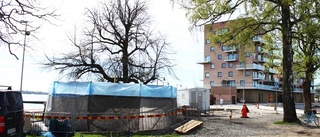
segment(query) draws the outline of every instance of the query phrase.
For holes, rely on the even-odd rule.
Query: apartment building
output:
[[[252,45],[249,49],[247,45],[229,45],[222,43],[213,43],[208,38],[209,33],[216,35],[220,35],[224,33],[228,32],[227,22],[218,22],[218,23],[206,25],[204,31],[204,61],[197,63],[203,65],[204,72],[203,77],[203,84],[205,88],[211,89],[210,102],[212,104],[219,104],[219,99],[223,99],[225,103],[233,103],[233,104],[242,102],[255,103],[260,102],[267,103],[282,102],[282,93],[281,89],[282,83],[279,79],[277,70],[271,68],[267,69],[264,65],[268,60],[262,51],[264,43],[262,36],[257,35],[252,38]],[[297,102],[303,102],[302,91],[301,85],[303,81],[295,81],[295,100]],[[240,52],[240,49],[246,47],[244,52]]]

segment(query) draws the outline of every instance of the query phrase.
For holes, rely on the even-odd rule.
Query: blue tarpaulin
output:
[[[177,96],[177,90],[175,87],[171,86],[166,86],[148,85],[129,83],[120,83],[98,82],[63,82],[55,81],[53,85],[52,92],[50,93],[54,96],[65,95],[63,96],[85,95],[98,95],[117,96],[138,97],[146,97],[167,98],[176,98]]]

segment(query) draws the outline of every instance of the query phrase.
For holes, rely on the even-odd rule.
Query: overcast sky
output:
[[[201,65],[195,64],[203,59],[203,32],[199,31],[192,33],[189,30],[190,25],[185,16],[185,12],[176,7],[172,7],[170,0],[151,0],[149,7],[149,13],[153,21],[155,28],[163,34],[167,35],[168,40],[177,54],[168,57],[176,60],[173,62],[178,65],[174,69],[179,79],[178,81],[168,76],[163,76],[166,80],[164,84],[168,84],[182,88],[202,87],[203,69]],[[60,51],[65,49],[71,43],[67,39],[67,35],[73,33],[76,27],[81,29],[84,20],[88,19],[83,15],[86,7],[90,8],[98,4],[93,1],[77,0],[60,0],[53,4],[58,7],[58,12],[61,13],[60,20],[55,22],[56,26],[47,24],[43,26],[41,30],[36,34],[39,40],[39,41],[27,39],[27,45],[35,47],[33,51],[28,50],[25,57],[24,75],[23,82],[23,90],[38,91],[47,91],[51,90],[51,85],[54,81],[58,81],[61,76],[56,71],[44,70],[36,63],[39,61],[44,60],[44,54],[53,55]],[[21,68],[22,48],[15,48],[14,52],[19,56],[20,60],[16,60],[15,57],[9,54],[6,47],[0,46],[0,85],[8,85],[13,86],[13,89],[19,90],[20,86]],[[161,81],[159,84],[163,84]]]

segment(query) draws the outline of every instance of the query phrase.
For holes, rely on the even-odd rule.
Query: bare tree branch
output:
[[[50,22],[50,18],[54,18],[56,15],[55,16],[55,11],[53,8],[51,11],[47,10],[52,8],[42,7],[41,6],[41,5],[35,1],[25,0],[24,1],[18,0],[2,0],[0,6],[0,20],[1,24],[0,25],[1,32],[0,33],[0,45],[6,45],[8,48],[10,54],[14,56],[18,59],[18,57],[11,50],[11,46],[17,45],[19,46],[24,45],[16,38],[20,35],[22,36],[24,35],[26,30],[24,29],[25,23],[20,21],[23,20],[28,19],[28,31],[32,33],[33,32],[37,30],[41,26],[36,26],[34,22],[38,21],[39,20],[43,20],[49,22]]]
[[[79,79],[77,78],[88,76],[94,77],[98,80],[102,81],[117,82],[121,81],[125,83],[133,82],[138,83],[140,82],[146,84],[158,79],[161,73],[167,73],[167,72],[175,78],[176,77],[172,69],[175,66],[167,56],[167,55],[175,53],[170,49],[170,44],[166,42],[166,38],[159,34],[153,33],[153,31],[149,29],[150,18],[147,13],[147,6],[145,1],[140,1],[130,2],[127,0],[118,0],[116,1],[111,1],[107,4],[102,4],[102,6],[92,9],[87,9],[87,15],[94,27],[91,29],[87,29],[84,33],[85,38],[80,41],[75,38],[69,38],[76,50],[73,52],[57,57],[51,59],[47,57],[47,62],[43,63],[44,67],[58,70],[62,73],[66,73],[72,78]],[[93,76],[89,74],[94,74]]]

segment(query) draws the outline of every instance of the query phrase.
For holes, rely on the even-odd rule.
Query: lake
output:
[[[48,100],[48,96],[50,95],[42,94],[22,94],[23,100],[24,101],[42,101],[46,102]],[[38,110],[42,110],[40,111],[44,110],[44,104],[40,104],[28,103],[24,103],[24,109],[25,111]]]

